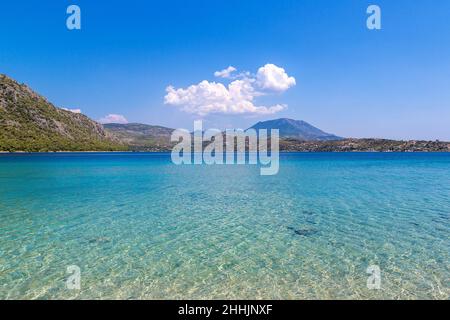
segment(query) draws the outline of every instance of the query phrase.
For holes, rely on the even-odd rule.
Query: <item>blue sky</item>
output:
[[[58,106],[78,109],[95,120],[110,114],[121,114],[130,121],[169,126],[191,128],[194,119],[203,118],[207,127],[247,127],[258,121],[282,117],[301,119],[329,132],[348,137],[379,137],[403,139],[433,139],[450,140],[450,0],[427,0],[365,1],[361,0],[223,1],[90,1],[84,0],[58,1],[4,1],[0,6],[0,72],[28,84]],[[220,82],[226,86],[233,80],[214,77],[214,72],[233,65],[239,72],[248,71],[255,77],[259,67],[272,64],[283,68],[288,76],[295,78],[295,84],[282,92],[273,91],[268,94],[255,94],[254,103],[259,106],[287,105],[282,111],[272,114],[207,114],[201,116],[182,111],[180,106],[164,104],[167,86],[172,85],[176,90],[197,84],[204,80]],[[378,4],[382,11],[382,30],[372,32],[366,28],[366,9],[371,4]],[[81,7],[82,30],[69,31],[66,27],[66,9],[71,3]]]

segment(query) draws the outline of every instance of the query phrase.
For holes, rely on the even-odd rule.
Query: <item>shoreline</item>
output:
[[[15,151],[11,152],[7,151],[0,151],[0,155],[5,154],[49,154],[72,153],[133,153],[155,153],[153,154],[162,153],[169,153],[173,152],[168,150],[166,151],[47,151],[43,152],[37,151]],[[450,153],[450,149],[449,151],[378,151],[374,150],[368,151],[297,151],[289,150],[287,151],[279,151],[280,154],[307,153],[343,153],[341,154],[348,153],[396,153],[407,154],[430,153]]]

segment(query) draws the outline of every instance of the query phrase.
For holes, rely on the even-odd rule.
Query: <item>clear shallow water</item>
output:
[[[0,155],[0,298],[49,299],[63,298],[150,299],[188,298],[343,299],[411,298],[448,299],[450,292],[450,154],[282,154],[279,174],[275,176],[260,176],[258,166],[174,166],[166,154],[88,154]],[[81,269],[81,291],[66,290],[66,267],[77,264]],[[366,268],[374,264],[381,266],[381,290],[368,290]]]

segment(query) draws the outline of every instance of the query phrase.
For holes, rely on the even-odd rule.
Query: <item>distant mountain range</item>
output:
[[[90,119],[84,115],[56,107],[24,84],[20,84],[5,75],[0,75],[0,151],[34,151],[38,152],[49,151],[170,151],[174,144],[169,140],[173,129],[164,127],[137,123],[121,124],[108,124],[102,125]],[[435,141],[399,141],[379,139],[346,139],[323,131],[304,121],[283,118],[256,123],[251,129],[279,129],[280,135],[280,151],[287,151],[441,151],[446,152],[450,151],[450,143]]]
[[[361,139],[343,138],[330,134],[325,133],[303,121],[298,121],[287,119],[280,119],[271,121],[261,122],[250,128],[261,129],[269,129],[276,128],[273,123],[280,122],[280,151],[292,152],[296,151],[301,152],[446,152],[450,151],[450,143],[437,141],[400,141],[384,139]],[[173,129],[157,126],[132,123],[130,124],[106,124],[105,129],[117,137],[133,151],[170,151],[175,143],[170,142],[170,137]],[[295,135],[295,131],[284,131],[284,129],[290,130],[292,122],[299,124],[301,129],[299,134]],[[289,125],[284,126],[285,122]]]
[[[319,129],[304,121],[300,120],[296,120],[284,118],[279,119],[271,120],[268,121],[259,122],[250,128],[258,130],[261,129],[268,129],[268,133],[270,129],[279,129],[280,137],[285,138],[289,138],[296,139],[304,141],[332,141],[343,140],[344,138],[336,136],[337,135],[327,133]]]
[[[154,151],[165,150],[170,150],[174,144],[169,140],[174,129],[158,126],[156,126],[134,123],[128,124],[104,124],[105,129],[120,139],[124,143],[129,146],[131,150],[150,150]],[[271,129],[279,129],[280,137],[308,141],[336,141],[344,139],[331,134],[326,133],[304,121],[298,121],[290,119],[279,119],[257,123],[250,128],[257,129],[268,129],[269,134]]]

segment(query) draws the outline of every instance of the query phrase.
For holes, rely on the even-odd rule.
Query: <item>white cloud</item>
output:
[[[62,108],[63,110],[73,112],[71,113],[76,113],[78,114],[82,112],[81,109],[74,109]]]
[[[203,116],[212,113],[235,114],[251,113],[260,114],[272,114],[282,110],[285,106],[277,105],[271,107],[259,106],[255,106],[252,100],[256,94],[251,84],[248,80],[236,80],[231,83],[227,87],[221,83],[211,82],[205,80],[196,85],[192,85],[185,89],[176,89],[170,85],[166,90],[167,94],[165,97],[165,104],[168,104],[181,107],[181,111],[197,114]]]
[[[273,64],[267,64],[263,67],[259,68],[256,77],[258,86],[264,89],[276,91],[285,91],[296,84],[296,81],[294,77],[289,77],[283,68],[277,66]]]
[[[98,120],[98,122],[102,123],[103,124],[112,123],[127,124],[128,122],[128,121],[123,115],[115,114],[108,114],[108,115]]]
[[[232,73],[238,69],[234,68],[236,67],[230,66],[229,67],[220,71],[216,71],[214,74],[215,77],[228,78],[230,78]]]
[[[274,65],[268,64],[259,69],[256,78],[247,72],[240,73],[238,78],[227,85],[217,82],[211,82],[204,80],[197,84],[192,85],[186,88],[181,88],[177,89],[172,86],[166,88],[167,93],[164,99],[165,104],[172,105],[180,108],[182,111],[203,116],[211,113],[234,114],[258,114],[260,115],[273,114],[287,108],[282,104],[278,104],[271,106],[261,106],[255,105],[254,100],[256,97],[268,94],[265,90],[285,91],[296,83],[294,77],[288,77],[284,70]],[[225,76],[230,77],[230,73],[236,71],[232,66],[224,70],[216,72],[216,76]],[[275,72],[278,76],[272,76]]]

